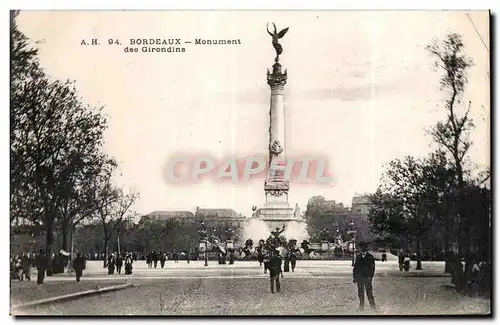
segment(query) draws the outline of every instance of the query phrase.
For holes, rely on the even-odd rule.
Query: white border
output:
[[[4,107],[3,116],[0,120],[2,147],[4,153],[1,160],[2,177],[1,204],[5,226],[1,228],[4,233],[3,238],[9,238],[7,223],[9,211],[9,183],[8,132],[9,114],[7,109],[9,101],[8,91],[9,87],[9,62],[8,58],[9,30],[9,9],[20,9],[43,10],[65,9],[76,10],[80,9],[121,10],[125,9],[134,10],[175,9],[179,10],[186,9],[204,10],[215,9],[273,10],[282,9],[306,10],[321,9],[352,10],[368,9],[385,10],[417,10],[422,9],[441,10],[445,8],[449,10],[472,9],[492,9],[494,13],[499,12],[498,8],[500,1],[486,0],[462,1],[401,1],[392,0],[376,1],[371,0],[359,1],[350,0],[322,1],[313,0],[303,1],[294,0],[278,1],[261,0],[245,1],[202,1],[172,0],[168,1],[136,0],[75,0],[71,1],[65,0],[42,1],[38,0],[24,0],[22,1],[4,1],[1,6],[5,6],[3,13],[2,27],[3,33],[1,33],[5,50],[2,51],[1,70],[3,78],[3,90],[0,94]],[[4,285],[8,284],[8,265],[9,247],[6,241],[1,247],[2,251],[0,257],[1,264],[0,269]],[[2,303],[3,310],[2,315],[6,316],[9,312],[9,291],[8,287],[3,290]],[[499,222],[495,221],[495,234],[499,234],[498,227]],[[495,125],[500,125],[498,119],[499,114],[495,114]],[[495,88],[491,90],[498,94],[498,83],[495,83]],[[495,45],[498,45],[498,33],[495,32]],[[439,323],[445,322],[450,323],[455,320],[440,320]],[[416,320],[398,320],[398,322],[411,322]],[[495,146],[496,151],[500,150],[497,140]],[[296,321],[306,322],[312,319],[301,319]],[[261,323],[266,321],[262,319],[252,321]],[[498,255],[498,251],[495,246],[495,257]],[[499,59],[496,52],[493,59]],[[498,269],[497,259],[495,258],[496,269]],[[168,322],[178,322],[171,318]],[[477,318],[469,320],[477,323]],[[343,320],[332,320],[337,323]],[[105,320],[106,324],[112,320]],[[220,320],[208,320],[217,322]],[[320,319],[313,319],[314,322]],[[492,107],[493,112],[496,107]],[[495,302],[495,307],[499,306]],[[498,308],[493,309],[498,312]],[[11,322],[14,318],[9,318]]]

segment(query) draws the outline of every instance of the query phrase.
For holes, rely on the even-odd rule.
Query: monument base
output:
[[[261,220],[265,222],[268,228],[269,232],[273,231],[277,228],[282,229],[283,225],[285,226],[285,229],[287,229],[288,223],[294,219],[293,211],[294,212],[293,208],[284,207],[267,207],[261,209],[259,216]]]
[[[281,230],[283,226],[285,226],[285,230],[283,234],[285,237],[289,236],[296,237],[296,230],[298,226],[305,229],[305,224],[304,220],[296,218],[294,214],[294,209],[287,207],[267,207],[263,208],[258,211],[258,216],[260,220],[264,221],[268,229],[269,233],[277,228]]]

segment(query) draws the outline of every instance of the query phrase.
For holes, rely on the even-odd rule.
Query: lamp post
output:
[[[356,236],[356,232],[354,229],[354,223],[352,220],[349,225],[350,227],[348,233],[352,247],[352,266],[354,266],[355,260],[355,246]]]
[[[321,251],[327,251],[328,249],[328,239],[327,241],[329,231],[325,228],[324,228],[320,231],[321,247]]]
[[[226,230],[227,237],[226,244],[226,253],[229,254],[229,263],[230,265],[234,264],[234,244],[233,240],[234,234],[234,230],[233,230],[229,227],[227,227]]]
[[[201,228],[199,232],[200,238],[200,248],[203,248],[204,254],[204,266],[208,266],[207,248],[208,240],[208,234],[203,220],[201,223]]]

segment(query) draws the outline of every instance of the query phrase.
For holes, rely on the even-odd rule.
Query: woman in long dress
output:
[[[132,274],[132,265],[133,261],[132,256],[130,253],[126,253],[125,262],[125,275]]]

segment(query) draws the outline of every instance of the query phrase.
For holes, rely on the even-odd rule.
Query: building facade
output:
[[[223,240],[227,240],[230,236],[227,230],[230,229],[234,232],[231,239],[238,240],[241,234],[247,219],[241,214],[232,209],[208,208],[201,208],[197,207],[195,212],[185,211],[155,211],[143,216],[139,222],[139,224],[147,222],[156,222],[160,223],[169,220],[173,220],[187,224],[195,225],[195,228],[201,229],[201,223],[203,222],[206,229],[208,230],[209,236],[215,236]],[[192,236],[198,236],[198,234],[193,233]]]

